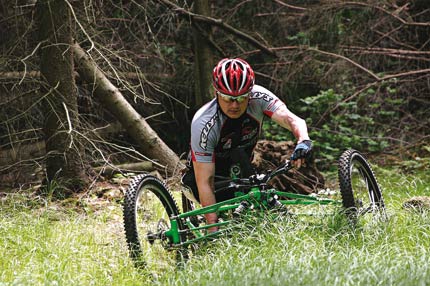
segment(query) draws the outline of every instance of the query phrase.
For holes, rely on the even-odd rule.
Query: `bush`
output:
[[[391,118],[396,115],[394,111],[386,110],[380,110],[381,104],[376,102],[372,103],[371,99],[375,91],[370,89],[352,99],[348,99],[349,94],[342,94],[337,92],[333,89],[321,90],[316,96],[310,96],[300,100],[303,104],[299,110],[299,114],[306,119],[311,139],[313,139],[316,162],[320,168],[325,169],[329,168],[345,149],[353,148],[365,152],[379,152],[388,146],[388,142],[385,138],[384,131],[379,125],[379,122]],[[264,138],[277,141],[288,140],[295,140],[290,133],[281,131],[282,128],[271,122],[265,122],[263,127],[264,131]]]

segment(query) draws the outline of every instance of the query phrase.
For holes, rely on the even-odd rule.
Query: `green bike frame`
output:
[[[200,241],[219,236],[224,231],[222,230],[210,233],[204,230],[214,227],[222,227],[232,223],[232,219],[211,224],[197,225],[192,222],[192,217],[201,216],[210,213],[215,213],[222,214],[237,209],[243,201],[249,203],[250,209],[263,211],[270,209],[268,198],[279,197],[284,199],[278,201],[284,205],[310,205],[314,204],[325,205],[331,204],[336,205],[341,205],[342,201],[328,198],[320,198],[316,196],[279,191],[272,188],[266,190],[262,190],[257,186],[252,188],[245,194],[241,192],[237,192],[235,198],[227,200],[205,207],[186,212],[170,218],[171,223],[171,227],[165,234],[169,241],[172,247],[182,246],[186,246]],[[184,231],[178,228],[178,220],[182,220],[187,227]],[[185,240],[181,242],[181,236],[186,237],[186,233],[192,233],[194,238]]]
[[[281,218],[292,218],[293,222],[300,216],[317,217],[342,213],[353,226],[360,221],[364,223],[370,219],[386,219],[385,206],[381,191],[370,165],[362,154],[355,150],[350,149],[343,152],[339,160],[339,192],[328,191],[320,195],[315,194],[305,195],[284,191],[270,185],[271,180],[278,175],[285,175],[294,167],[288,160],[273,171],[252,175],[247,178],[227,177],[216,177],[215,184],[215,192],[227,192],[233,194],[233,198],[208,206],[194,209],[190,200],[183,195],[182,203],[184,212],[180,212],[178,205],[169,189],[161,180],[149,174],[141,174],[131,181],[124,198],[124,225],[126,237],[131,256],[138,264],[151,262],[155,268],[160,267],[157,256],[171,252],[166,258],[170,260],[176,257],[189,255],[187,246],[215,238],[221,235],[225,236],[243,229],[245,223],[253,223],[263,221],[278,223],[289,223]],[[216,213],[219,219],[216,223],[208,224],[205,220],[205,214]],[[146,252],[153,245],[155,250]],[[213,229],[218,229],[214,232],[209,232]]]

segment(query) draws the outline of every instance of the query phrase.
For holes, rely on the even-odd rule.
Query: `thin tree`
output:
[[[71,46],[72,42],[72,26],[70,10],[67,1],[61,0],[43,0],[38,3],[39,36],[42,43],[40,55],[40,67],[42,82],[41,89],[44,95],[44,111],[45,117],[44,128],[46,147],[46,170],[48,182],[56,181],[65,190],[76,191],[81,189],[85,186],[86,180],[80,154],[82,154],[75,132],[78,125],[77,96],[77,89],[75,83],[73,57]]]
[[[194,55],[195,65],[194,69],[195,75],[195,102],[194,106],[197,108],[210,99],[212,95],[209,93],[211,82],[211,74],[210,72],[213,66],[213,57],[210,44],[211,32],[211,25],[204,23],[193,22],[194,29],[193,30],[193,34],[195,57]],[[194,10],[196,14],[210,16],[211,14],[209,0],[194,1]]]

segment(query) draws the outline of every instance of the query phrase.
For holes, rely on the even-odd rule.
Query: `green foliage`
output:
[[[385,136],[385,130],[380,127],[380,123],[391,120],[400,115],[394,110],[383,110],[384,106],[387,102],[393,106],[399,106],[405,102],[401,99],[388,99],[384,102],[372,101],[375,93],[375,89],[369,88],[357,96],[349,99],[349,92],[339,93],[333,89],[323,90],[316,95],[301,99],[301,106],[296,113],[306,120],[311,138],[314,144],[316,162],[319,163],[321,168],[333,167],[333,163],[345,149],[353,148],[365,152],[379,152],[390,146]],[[264,134],[265,139],[278,141],[289,140],[295,140],[291,133],[272,122],[265,122],[263,126]],[[345,83],[346,91],[349,87]],[[387,86],[392,91],[395,89]]]
[[[263,133],[262,135],[263,139],[277,141],[285,141],[294,140],[294,136],[289,132],[274,122],[270,120],[267,120],[263,122]]]
[[[76,177],[70,178],[58,178],[55,175],[55,179],[49,180],[45,179],[38,192],[46,201],[46,202],[50,202],[54,200],[59,200],[67,198],[73,195],[74,191],[78,190],[82,190],[83,186],[86,186],[88,182],[81,178]]]
[[[343,150],[350,148],[372,152],[377,152],[382,150],[387,147],[388,143],[384,138],[384,133],[378,128],[374,118],[370,116],[376,113],[376,109],[379,108],[379,104],[373,105],[367,105],[368,98],[374,94],[374,89],[369,89],[362,93],[357,98],[347,99],[347,94],[342,94],[335,92],[332,88],[321,92],[317,96],[308,97],[302,100],[304,104],[301,108],[301,112],[308,115],[307,120],[310,130],[310,136],[315,142],[314,146],[319,153],[320,157],[327,159],[328,163],[338,157]],[[377,112],[382,116],[393,116],[393,111],[378,110]]]
[[[401,167],[406,171],[410,172],[414,172],[418,170],[430,170],[430,158],[426,158],[416,157],[412,160],[405,160],[400,162]],[[427,179],[430,179],[430,174],[429,172],[429,178]]]
[[[40,192],[41,195],[45,198],[47,202],[51,202],[57,195],[57,194],[61,193],[61,191],[62,189],[57,180],[50,180],[52,181],[47,181],[45,185],[41,187]]]
[[[310,43],[309,35],[302,31],[299,32],[293,36],[288,36],[287,39],[293,43],[291,44],[305,45],[309,45]]]

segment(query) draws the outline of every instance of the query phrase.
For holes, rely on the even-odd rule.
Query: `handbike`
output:
[[[273,171],[261,174],[255,174],[247,178],[232,178],[225,182],[221,188],[234,192],[235,197],[206,207],[197,208],[180,212],[174,197],[163,182],[156,177],[148,174],[142,174],[135,177],[131,182],[125,195],[124,208],[124,225],[127,242],[132,259],[140,266],[145,266],[151,271],[159,272],[176,263],[180,257],[187,256],[189,246],[218,237],[228,231],[243,215],[252,216],[272,212],[289,215],[291,206],[298,205],[338,206],[346,215],[351,222],[355,223],[359,220],[376,215],[385,214],[385,207],[382,194],[370,165],[362,154],[355,150],[347,150],[340,156],[338,173],[340,189],[337,195],[325,196],[313,194],[307,195],[281,191],[269,185],[271,179],[279,175],[288,173],[292,168],[292,164],[288,161],[282,164]],[[205,214],[215,212],[223,219],[214,224],[207,224],[203,218]],[[215,232],[208,232],[207,229],[217,226],[219,230]]]

